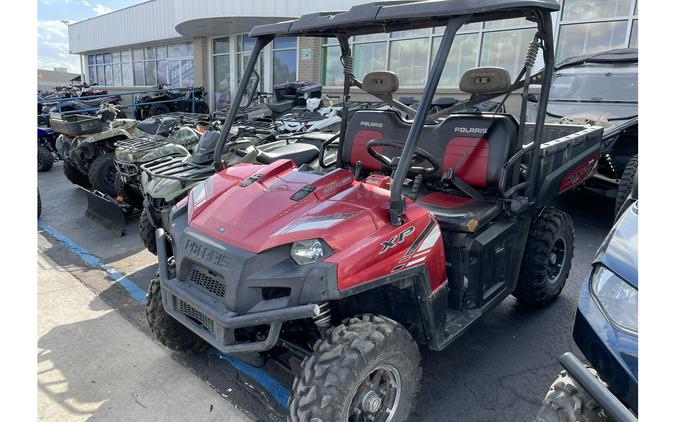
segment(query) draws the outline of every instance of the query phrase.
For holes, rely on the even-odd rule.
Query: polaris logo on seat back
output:
[[[382,128],[383,127],[383,123],[379,122],[373,122],[361,121],[360,124],[361,126],[372,127]]]
[[[454,131],[458,133],[475,134],[484,134],[488,132],[488,128],[474,128],[456,127]]]

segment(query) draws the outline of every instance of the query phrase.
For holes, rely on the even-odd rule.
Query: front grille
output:
[[[190,275],[190,281],[191,281],[209,292],[214,295],[220,298],[224,298],[225,294],[225,285],[220,281],[215,278],[215,274],[201,270],[197,268],[192,268]]]
[[[162,210],[160,209],[164,206],[164,202],[165,202],[163,198],[153,198],[151,199],[153,207],[157,210]]]
[[[215,333],[214,324],[213,320],[200,311],[196,309],[186,302],[178,298],[178,311],[196,321],[200,323],[204,327],[212,333]]]

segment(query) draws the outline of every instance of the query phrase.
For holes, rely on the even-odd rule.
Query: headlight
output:
[[[211,179],[207,177],[207,179],[195,185],[191,190],[188,197],[188,218],[191,219],[194,209],[203,201],[207,198],[207,196],[212,194],[212,190]]]
[[[323,259],[326,254],[322,242],[317,239],[312,239],[295,242],[291,248],[291,257],[298,265],[303,265],[315,263]]]
[[[629,331],[636,333],[638,332],[638,291],[615,274],[608,269],[602,266],[598,266],[594,271],[591,280],[591,287],[595,297],[600,306],[611,322],[616,325]]]
[[[202,181],[193,187],[191,191],[192,200],[194,204],[197,204],[202,201],[206,198],[207,191],[206,190],[206,181]]]

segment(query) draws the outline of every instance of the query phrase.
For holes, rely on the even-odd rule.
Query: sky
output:
[[[62,21],[73,23],[143,2],[142,0],[38,0],[38,17],[37,32],[38,54],[38,68],[51,70],[55,67],[66,67],[71,72],[80,74],[79,56],[70,54],[68,47],[68,28]]]

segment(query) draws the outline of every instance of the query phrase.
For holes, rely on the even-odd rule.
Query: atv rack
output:
[[[57,132],[71,136],[75,136],[99,132],[104,124],[99,117],[95,116],[76,114],[67,115],[58,113],[51,113],[49,117],[50,126]]]
[[[171,112],[167,113],[151,117],[174,117],[180,120],[181,124],[195,124],[199,122],[212,122],[209,114],[198,113],[184,112]]]
[[[177,180],[183,183],[194,183],[205,179],[209,176],[213,174],[214,170],[212,164],[204,165],[198,165],[188,161],[185,157],[177,156],[170,156],[157,159],[147,164],[141,165],[141,170],[145,171],[150,177],[164,178]]]
[[[236,125],[239,129],[239,131],[245,130],[268,131],[274,131],[275,129],[274,121],[270,119],[258,119],[254,120],[243,120],[239,121]]]
[[[162,140],[155,140],[150,137],[142,137],[126,140],[122,140],[115,143],[116,148],[125,150],[133,154],[144,153],[169,144],[169,142]],[[131,177],[138,175],[140,172],[138,165],[115,159],[114,164],[118,172],[124,176]]]
[[[168,142],[163,140],[155,140],[150,137],[140,137],[127,140],[116,141],[115,145],[117,148],[121,148],[129,150],[132,152],[143,152],[149,150],[168,144]]]

